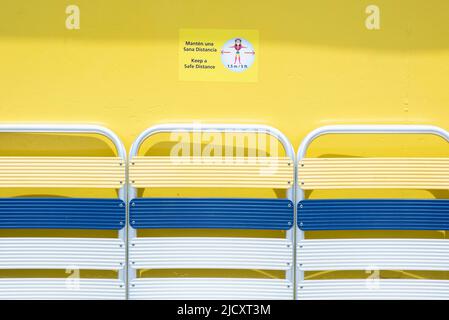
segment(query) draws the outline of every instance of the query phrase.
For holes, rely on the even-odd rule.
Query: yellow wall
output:
[[[254,0],[234,1],[202,0],[70,0],[0,0],[0,122],[78,122],[102,124],[115,131],[123,140],[128,149],[139,132],[154,124],[168,122],[211,122],[260,123],[275,126],[288,136],[296,149],[307,132],[321,125],[343,123],[416,123],[437,125],[449,130],[449,2],[445,0],[371,0],[315,0]],[[253,83],[229,82],[184,82],[178,80],[178,35],[181,28],[206,29],[250,29],[259,31],[258,81]],[[359,148],[370,146],[372,154],[421,155],[449,156],[449,148],[440,142],[414,138],[395,140],[378,137],[368,144],[364,137],[350,140],[330,140],[326,138],[311,150],[314,155],[352,155],[365,154]],[[370,31],[365,28],[365,7],[374,3],[381,8],[381,30]],[[70,4],[78,4],[81,10],[81,30],[65,29],[65,7]],[[10,151],[15,140],[2,136]],[[28,151],[39,146],[28,141]]]
[[[91,122],[104,124],[118,133],[128,147],[139,132],[150,125],[171,121],[232,122],[264,123],[275,126],[286,133],[296,148],[307,132],[320,125],[334,123],[430,123],[449,129],[449,91],[446,86],[449,75],[449,2],[445,0],[372,1],[350,0],[343,1],[325,0],[310,1],[290,0],[249,0],[232,2],[211,0],[173,0],[169,1],[139,0],[120,1],[116,0],[0,0],[0,101],[1,121]],[[259,79],[257,83],[178,82],[178,34],[180,28],[247,29],[260,30]],[[381,8],[381,31],[368,31],[365,27],[365,7],[373,2]],[[65,6],[76,3],[81,8],[81,30],[65,30]]]

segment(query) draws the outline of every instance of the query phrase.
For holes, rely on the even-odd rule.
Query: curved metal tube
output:
[[[294,151],[292,146],[287,137],[277,129],[270,126],[249,124],[245,125],[235,124],[161,124],[148,128],[139,135],[132,145],[130,152],[130,157],[137,155],[138,152],[141,145],[146,139],[152,135],[165,132],[238,132],[245,133],[247,132],[268,134],[277,138],[282,144],[288,157],[292,159],[294,158]]]
[[[318,137],[328,134],[430,134],[440,136],[449,142],[449,133],[440,127],[429,125],[331,125],[317,128],[308,134],[303,140],[298,150],[297,157],[298,161],[305,157],[309,145]]]
[[[287,137],[277,129],[270,126],[263,125],[247,124],[197,124],[193,123],[187,124],[180,123],[178,124],[175,123],[171,124],[162,124],[151,127],[142,132],[133,143],[129,155],[129,159],[137,155],[142,144],[147,138],[158,133],[175,132],[221,132],[250,133],[261,133],[270,135],[281,141],[287,156],[293,160],[295,156],[293,147]],[[135,188],[129,186],[128,194],[130,199],[135,197]],[[293,185],[288,192],[288,197],[293,201]]]
[[[126,160],[126,151],[122,142],[116,134],[111,130],[102,126],[97,125],[75,124],[28,124],[0,124],[0,132],[23,133],[78,133],[99,134],[104,136],[110,139],[114,144],[117,151],[118,156]]]

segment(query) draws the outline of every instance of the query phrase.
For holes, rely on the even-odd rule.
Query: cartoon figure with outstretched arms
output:
[[[224,66],[229,70],[236,72],[242,72],[246,70],[253,64],[255,52],[250,42],[245,39],[240,37],[235,37],[237,38],[232,38],[225,42],[222,48],[221,53],[221,60]]]
[[[237,60],[240,65],[241,65],[241,61],[240,52],[241,49],[246,48],[246,47],[242,45],[242,43],[241,39],[237,38],[236,37],[234,45],[229,48],[231,48],[235,49],[235,53],[234,64],[237,64]]]

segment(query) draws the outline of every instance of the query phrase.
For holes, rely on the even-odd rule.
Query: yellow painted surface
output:
[[[22,0],[2,0],[0,13],[1,87],[0,104],[2,121],[42,121],[102,123],[116,131],[128,147],[139,132],[150,125],[171,121],[262,123],[273,125],[286,133],[296,147],[307,132],[321,125],[337,123],[429,123],[448,128],[449,115],[447,81],[449,73],[449,23],[447,19],[449,4],[446,0],[374,1],[381,8],[381,30],[370,31],[365,28],[365,7],[373,1],[349,0],[342,3],[330,0],[308,1],[287,0],[273,1],[247,0],[236,5],[208,0],[145,1],[91,0],[44,0],[37,2]],[[259,75],[257,83],[183,82],[178,80],[178,30],[186,27],[200,29],[258,29],[260,40]],[[81,30],[65,30],[65,6],[76,3],[81,10]]]
[[[434,124],[449,130],[449,18],[449,2],[445,0],[374,1],[352,0],[341,2],[330,0],[305,1],[301,0],[249,0],[236,3],[205,0],[156,1],[152,0],[63,0],[0,0],[0,108],[1,122],[46,122],[73,123],[78,122],[102,124],[115,131],[123,140],[128,150],[138,133],[151,125],[167,122],[192,122],[261,123],[277,127],[290,138],[295,148],[309,131],[321,125],[352,123],[369,123]],[[259,34],[257,82],[179,81],[179,30],[184,28],[197,29],[242,29],[257,30]],[[308,156],[340,157],[345,156],[425,156],[448,157],[449,147],[441,139],[414,136],[393,138],[381,135],[366,137],[324,137],[313,143]],[[0,134],[1,155],[57,155],[69,156],[87,155],[111,156],[110,144],[90,137],[59,137]],[[370,31],[365,28],[365,7],[373,2],[381,9],[381,30]],[[65,6],[76,3],[81,9],[81,30],[65,29]],[[398,190],[388,195],[436,197],[447,197],[447,190],[440,192]],[[358,197],[384,196],[381,190],[350,193]],[[168,150],[169,144],[160,144],[153,150],[155,154]],[[313,192],[313,197],[329,196],[329,191]]]

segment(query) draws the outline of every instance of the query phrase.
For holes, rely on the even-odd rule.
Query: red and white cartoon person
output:
[[[240,53],[241,49],[246,48],[246,47],[242,45],[242,43],[241,39],[237,38],[236,37],[234,45],[229,48],[231,48],[235,49],[234,65],[235,64],[237,64],[237,61],[241,66],[241,58]]]

